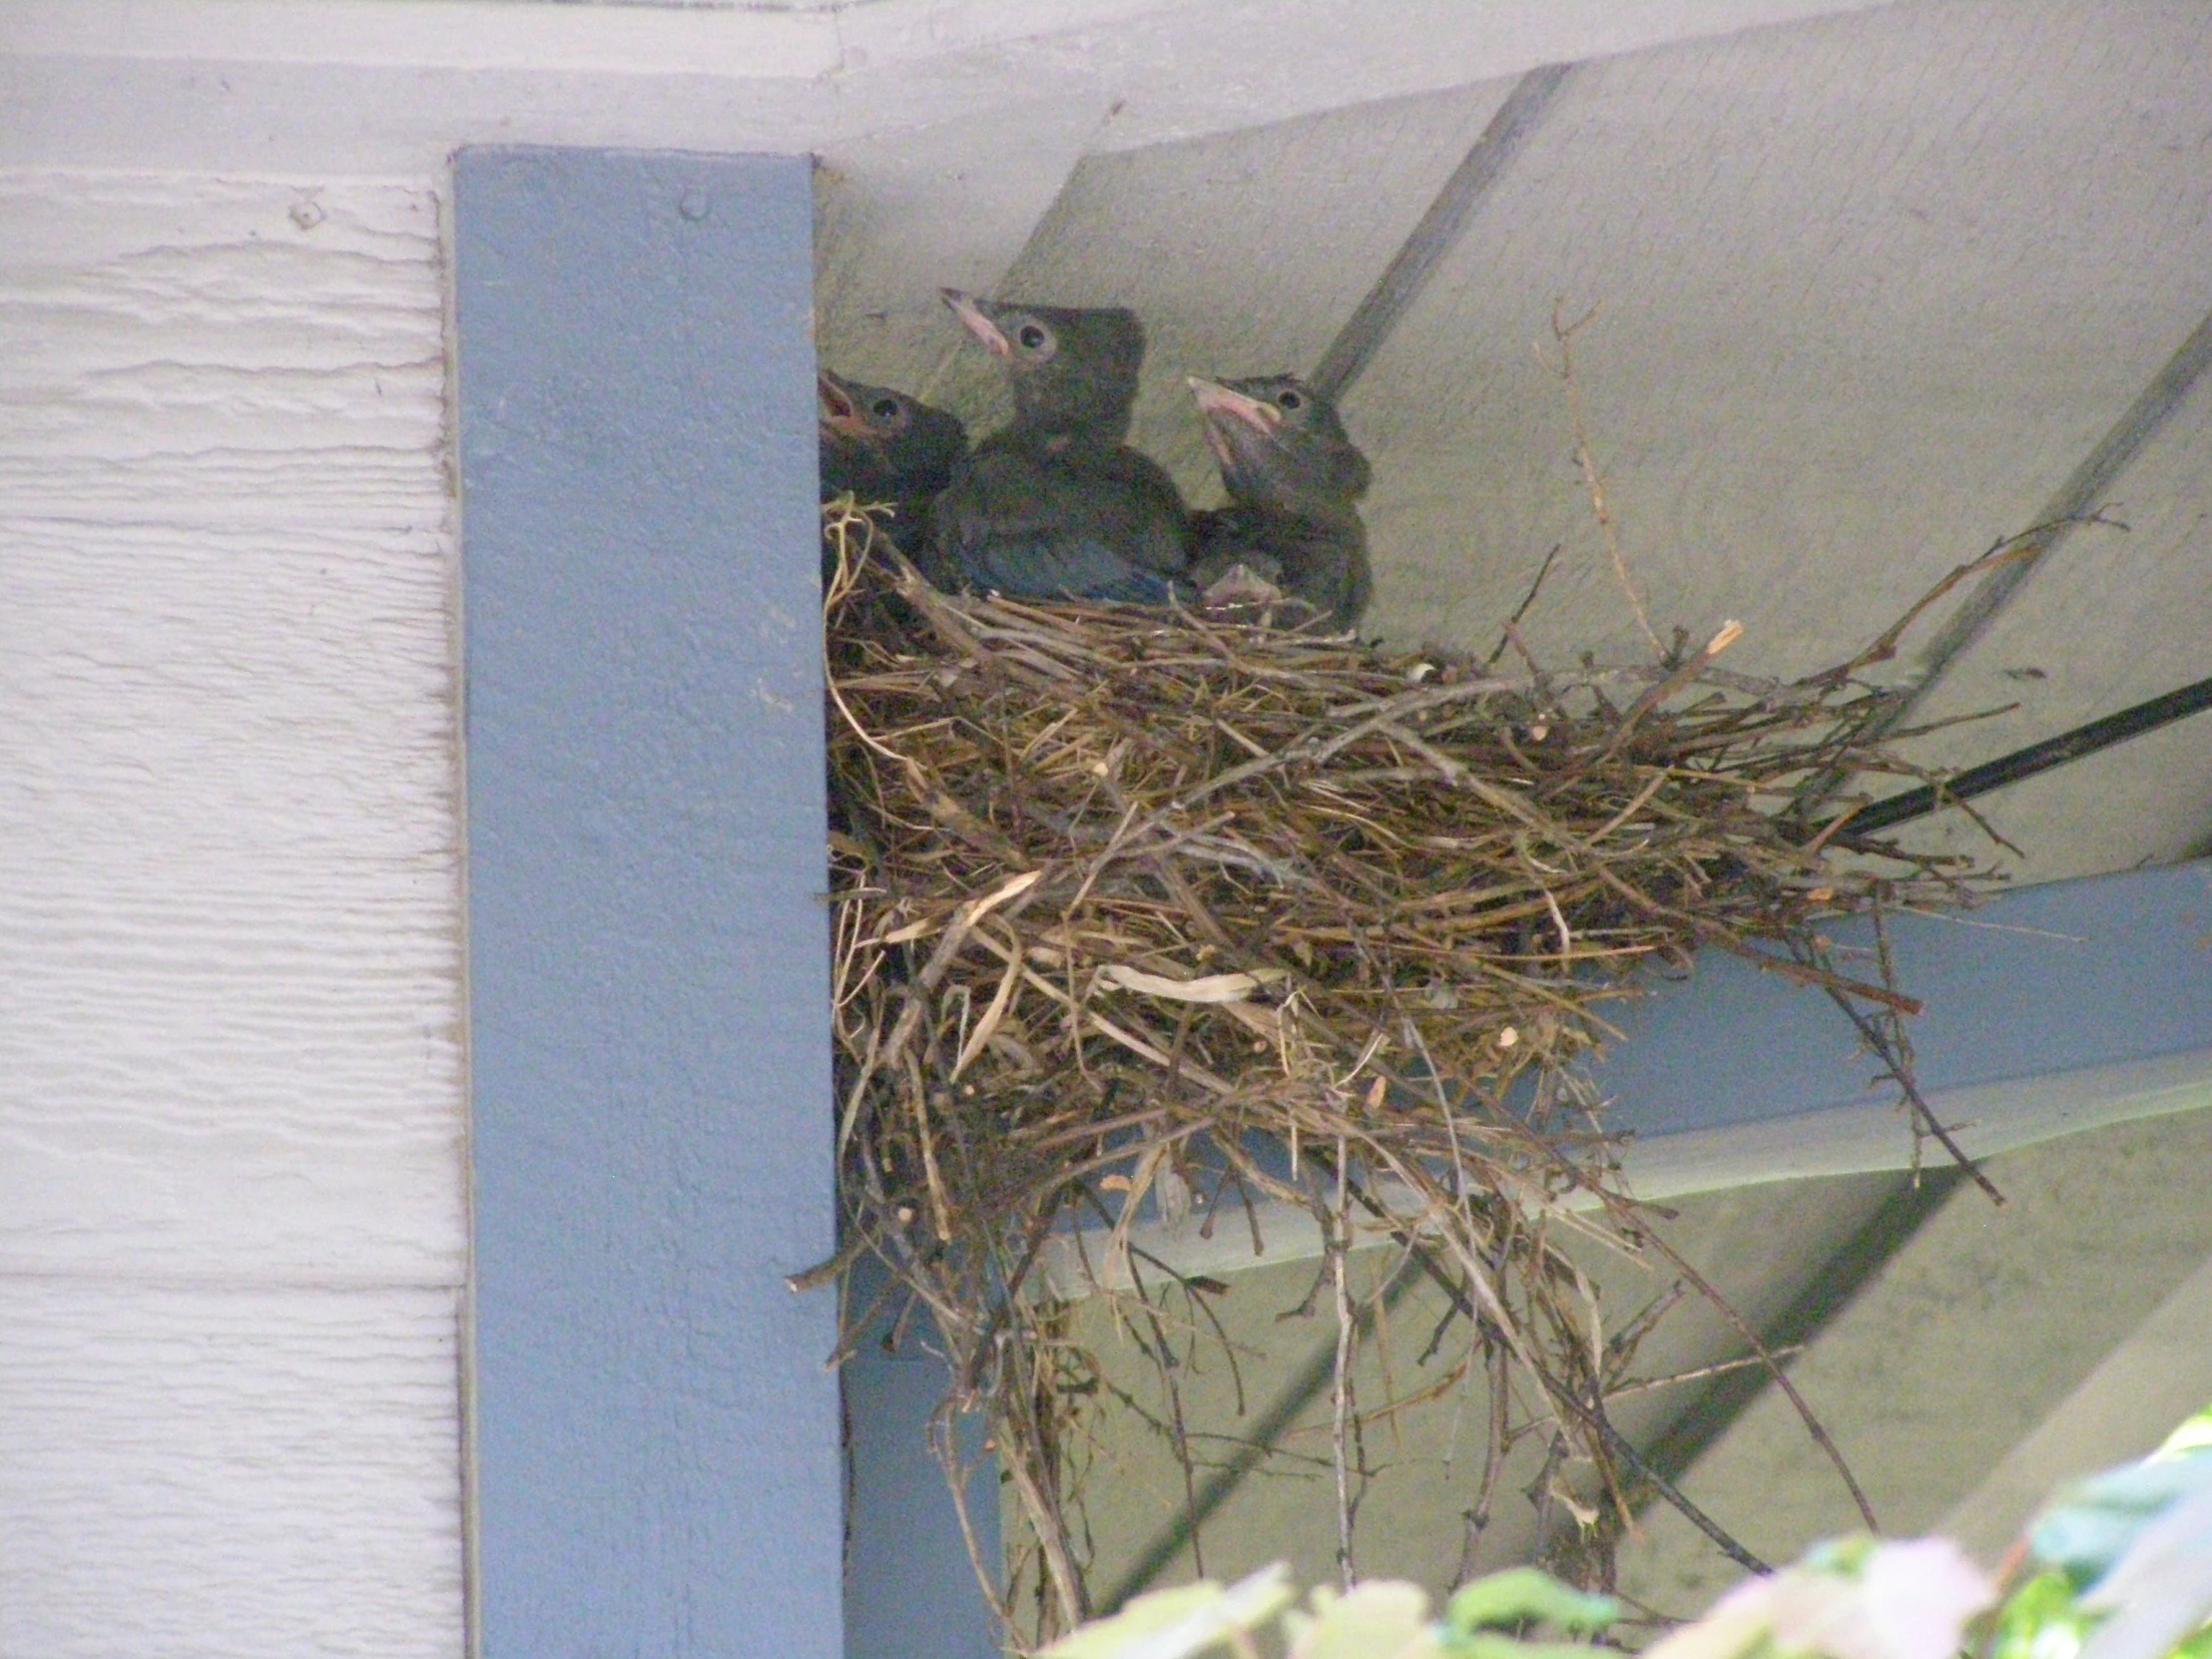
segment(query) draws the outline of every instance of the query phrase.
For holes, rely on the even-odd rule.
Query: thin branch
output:
[[[1658,656],[1665,657],[1666,649],[1652,627],[1621,550],[1617,526],[1607,502],[1603,478],[1595,462],[1586,427],[1579,386],[1573,363],[1573,342],[1575,334],[1594,319],[1598,311],[1594,306],[1570,324],[1561,322],[1561,302],[1555,301],[1551,321],[1552,335],[1559,348],[1558,374],[1564,384],[1575,445],[1575,456],[1617,580],[1629,604],[1638,627]]]
[[[1347,1451],[1347,1431],[1352,1408],[1351,1365],[1354,1337],[1354,1317],[1348,1282],[1350,1227],[1349,1204],[1349,1156],[1346,1143],[1340,1138],[1337,1149],[1337,1196],[1327,1243],[1336,1317],[1336,1349],[1332,1382],[1333,1396],[1332,1453],[1337,1499],[1338,1545],[1337,1557],[1341,1582],[1348,1591],[1356,1579],[1353,1527],[1353,1507]]]

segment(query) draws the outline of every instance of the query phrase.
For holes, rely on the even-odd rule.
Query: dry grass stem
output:
[[[1380,1300],[1354,1294],[1346,1252],[1382,1239],[1447,1294],[1463,1347],[1426,1376],[1485,1382],[1483,1468],[1467,1521],[1469,1552],[1491,1513],[1508,1449],[1535,1437],[1550,1470],[1595,1469],[1576,1497],[1549,1471],[1535,1494],[1571,1531],[1616,1533],[1645,1468],[1607,1418],[1646,1319],[1611,1333],[1571,1254],[1592,1242],[1641,1258],[1653,1245],[1648,1215],[1626,1194],[1584,1066],[1610,1034],[1605,1008],[1649,983],[1637,970],[1719,946],[1838,997],[1911,1095],[1900,988],[1840,974],[1821,935],[1830,917],[1902,906],[1955,907],[1982,878],[1971,868],[1835,829],[1817,843],[1789,807],[1806,779],[1828,773],[1912,775],[1911,765],[1858,738],[1881,695],[1844,671],[1781,685],[1715,668],[1734,632],[1651,664],[1505,677],[1476,659],[1395,654],[1250,617],[943,596],[882,547],[876,514],[844,504],[826,509],[835,1035],[846,1250],[811,1283],[872,1256],[890,1276],[894,1319],[943,1353],[951,1382],[944,1418],[976,1413],[1024,1522],[1009,1554],[1020,1645],[1035,1645],[1091,1610],[1080,1496],[1092,1415],[1109,1396],[1097,1362],[1070,1339],[1063,1298],[1083,1287],[1118,1300],[1133,1340],[1166,1368],[1217,1336],[1205,1281],[1179,1278],[1148,1251],[1152,1221],[1262,1235],[1265,1216],[1320,1224],[1340,1350],[1330,1451],[1348,1573],[1367,1429],[1402,1407],[1351,1388],[1355,1349],[1373,1341]],[[1219,1436],[1170,1388],[1157,1424],[1186,1466]],[[964,1472],[948,1426],[937,1437],[949,1474]]]

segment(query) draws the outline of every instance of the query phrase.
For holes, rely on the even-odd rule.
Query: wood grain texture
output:
[[[0,1652],[26,1656],[446,1655],[463,1650],[457,1298],[465,1264],[453,525],[444,459],[442,304],[436,202],[426,187],[0,173],[0,883],[9,1008],[0,1023]]]
[[[1511,89],[1508,80],[1274,124],[1208,141],[1090,158],[1076,172],[1008,278],[1005,291],[1041,301],[1129,304],[1145,319],[1151,340],[1133,440],[1168,463],[1195,499],[1223,499],[1184,376],[1310,371]],[[968,351],[960,362],[963,376],[991,380],[981,352]]]
[[[0,1270],[304,1284],[458,1284],[464,1257],[452,532],[443,458],[442,307],[434,197],[422,188],[0,174],[0,877],[11,893],[0,934],[11,968],[10,1016],[0,1033]]]
[[[2007,711],[1934,736],[1927,758],[1960,768],[2001,755],[2212,675],[2212,384],[2201,383],[2111,491],[2107,514],[2127,529],[2080,529],[2051,553],[1915,716],[1932,721],[1995,710]],[[1975,805],[2021,843],[2018,877],[2037,881],[2212,853],[2212,714],[2201,714],[1990,795]],[[1913,828],[1910,843],[1977,852],[1987,842],[1963,813],[1947,812]]]
[[[835,1250],[823,735],[809,167],[801,159],[481,148],[458,158],[454,208],[460,454],[466,500],[471,1083],[475,1234],[471,1342],[480,1628],[487,1653],[838,1659],[841,1529],[835,1297],[794,1297],[782,1281]]]
[[[1960,1541],[1977,1559],[1997,1560],[2060,1484],[2153,1453],[2175,1426],[2200,1409],[2212,1394],[2212,1260],[2179,1285],[2060,1404],[2015,1444],[1976,1489],[1944,1516],[1937,1530]]]
[[[1348,422],[1377,470],[1367,509],[1379,591],[1368,625],[1397,641],[1488,649],[1549,549],[1563,550],[1525,630],[1551,661],[1645,651],[1605,554],[1578,470],[1550,322],[1597,312],[1577,341],[1578,380],[1628,562],[1656,624],[1706,638],[1728,617],[1748,628],[1730,663],[1749,672],[1804,672],[1848,656],[1949,568],[2027,524],[2212,306],[2203,135],[2212,128],[2212,29],[2198,6],[1924,0],[1584,63],[1346,402]],[[1510,83],[1496,83],[1085,161],[1007,283],[1030,298],[1133,302],[1154,338],[1136,434],[1202,501],[1216,490],[1181,374],[1312,366]],[[2202,676],[2203,554],[2173,554],[2212,514],[2212,431],[2193,403],[2115,485],[2136,535],[2079,537],[2029,587],[2054,593],[1968,653],[1946,713],[2025,698],[2011,725],[1957,733],[1925,757],[1965,764]],[[2016,870],[2031,880],[2107,870],[2201,845],[2212,816],[2201,782],[2212,738],[2175,731],[2093,761],[2114,794],[2070,782],[2021,786],[1992,802],[2030,855]],[[944,384],[964,413],[990,410],[968,361]],[[2043,679],[1992,678],[2026,665]]]
[[[960,120],[987,124],[1039,100],[1098,111],[1105,148],[1141,147],[1524,71],[1535,65],[1713,35],[1885,0],[1505,0],[1471,9],[1457,0],[1398,0],[1384,29],[1337,0],[1256,0],[1200,8],[1159,0],[907,0],[814,7],[690,5],[561,7],[384,0],[369,14],[348,0],[175,0],[151,10],[130,0],[4,0],[0,80],[0,162],[406,177],[439,169],[458,145],[512,143],[789,154]],[[986,180],[1003,151],[976,151],[973,176]]]
[[[1701,633],[1734,616],[1750,631],[1733,655],[1749,670],[1807,670],[1875,631],[1945,570],[2031,518],[2212,304],[2212,219],[2204,210],[2200,138],[2212,116],[2212,34],[2198,8],[2141,7],[2126,18],[2069,0],[2025,5],[1914,4],[1587,65],[1351,401],[1356,432],[1376,451],[1377,621],[1394,634],[1488,642],[1549,546],[1566,552],[1528,626],[1547,652],[1629,652],[1635,638],[1570,459],[1571,435],[1558,379],[1540,362],[1555,301],[1570,318],[1600,307],[1577,348],[1590,434],[1653,618]]]
[[[1791,1372],[1872,1497],[1887,1535],[1913,1536],[1934,1527],[2212,1256],[2212,1214],[2199,1197],[2212,1173],[2212,1110],[2159,1120],[2114,1126],[1991,1159],[1987,1170],[2010,1201],[1999,1219],[1976,1190],[1962,1184],[1902,1252],[1864,1287]],[[1779,1391],[1766,1390],[1720,1437],[1683,1480],[1684,1490],[1767,1560],[1789,1561],[1811,1541],[1852,1530],[1859,1523],[1834,1470]],[[1667,1610],[1703,1607],[1712,1593],[1740,1575],[1672,1510],[1655,1506],[1621,1553],[1621,1587]]]
[[[1748,1187],[1681,1200],[1665,1235],[1753,1323],[1771,1319],[1826,1268],[1831,1257],[1893,1190],[1897,1177],[1879,1175]],[[1481,1485],[1486,1392],[1479,1379],[1399,1408],[1370,1446],[1382,1473],[1362,1496],[1359,1551],[1364,1571],[1439,1585],[1453,1581],[1464,1534],[1461,1517]],[[1132,1407],[1170,1409],[1141,1339],[1104,1298],[1080,1303],[1072,1315],[1072,1336],[1100,1358],[1109,1380],[1100,1440],[1113,1451],[1112,1477],[1092,1480],[1087,1497],[1099,1581],[1111,1585],[1186,1509],[1184,1480],[1169,1439],[1139,1422]],[[1335,1347],[1330,1322],[1296,1313],[1316,1276],[1310,1264],[1289,1261],[1239,1272],[1213,1307],[1239,1351],[1238,1370],[1202,1348],[1175,1374],[1181,1408],[1194,1434],[1243,1433],[1310,1359]],[[1336,1514],[1295,1458],[1312,1458],[1326,1469],[1332,1402],[1326,1389],[1304,1408],[1282,1443],[1290,1455],[1272,1478],[1246,1479],[1203,1532],[1205,1573],[1225,1582],[1287,1557],[1297,1582],[1326,1583],[1336,1570]],[[1450,1360],[1424,1352],[1449,1305],[1425,1282],[1383,1322],[1357,1362],[1356,1384],[1370,1398],[1406,1397],[1436,1382]],[[1639,1356],[1639,1376],[1656,1377],[1735,1357],[1734,1330],[1694,1297],[1659,1324]],[[1638,1309],[1668,1288],[1665,1267],[1569,1245],[1606,1307]],[[1481,1536],[1478,1570],[1521,1564],[1538,1546],[1534,1507],[1501,1495]],[[1644,1445],[1679,1406],[1681,1389],[1621,1396],[1611,1407],[1621,1428]],[[1499,1489],[1514,1493],[1541,1473],[1541,1449],[1530,1436],[1522,1439]],[[1388,1273],[1388,1251],[1380,1248],[1353,1256],[1362,1287]],[[1159,1582],[1194,1576],[1187,1546]]]
[[[823,362],[870,383],[918,387],[933,383],[965,337],[939,301],[940,286],[995,292],[1041,218],[1049,212],[1103,118],[1102,100],[1061,100],[893,135],[848,140],[826,148],[815,176],[817,347]],[[994,154],[988,191],[977,191],[971,167],[978,151]]]
[[[435,528],[444,522],[441,313],[436,202],[427,189],[106,177],[20,171],[0,180],[0,500],[9,514],[193,524]]]
[[[365,1659],[452,1659],[462,1649],[455,1292],[439,1290],[219,1292],[0,1279],[0,1652],[28,1659],[206,1659],[212,1655],[361,1656]]]

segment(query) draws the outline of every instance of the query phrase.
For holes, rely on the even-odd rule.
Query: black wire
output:
[[[1962,772],[1938,785],[1924,786],[1887,799],[1860,811],[1844,827],[1845,834],[1857,837],[1931,815],[1944,807],[2045,772],[2212,707],[2212,679],[2206,679]]]
[[[1876,741],[1906,725],[1913,711],[1945,675],[1953,662],[1982,637],[2017,589],[2079,525],[2090,520],[2111,486],[2166,425],[2212,363],[2212,312],[2207,314],[2031,522],[2044,528],[2033,540],[2034,553],[1996,570],[1966,599],[1921,654],[1915,679],[1891,692],[1876,722],[1860,734],[1861,741]],[[1801,800],[1800,812],[1807,814],[1842,786],[1848,773],[1823,773]]]

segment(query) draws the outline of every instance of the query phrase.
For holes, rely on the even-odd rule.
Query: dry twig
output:
[[[1618,1185],[1603,1127],[1559,1085],[1606,1038],[1605,1003],[1638,992],[1634,968],[1715,944],[1830,992],[1882,1033],[1915,1004],[1894,986],[1843,978],[1816,945],[1827,917],[1888,904],[1955,906],[1977,878],[1958,862],[1854,840],[1848,857],[1809,845],[1785,813],[1797,784],[1820,769],[1911,770],[1855,738],[1880,693],[1846,676],[1775,685],[1712,666],[1731,635],[1674,662],[1507,679],[1441,652],[1395,658],[1355,642],[1176,611],[946,597],[874,545],[870,514],[833,506],[825,516],[837,565],[828,596],[836,1026],[846,1248],[821,1278],[864,1253],[878,1259],[950,1367],[949,1411],[977,1412],[1024,1519],[1037,1642],[1088,1609],[1079,1493],[1083,1417],[1101,1392],[1053,1298],[1073,1271],[1150,1309],[1146,1350],[1173,1364],[1161,1296],[1193,1293],[1144,1260],[1137,1219],[1238,1195],[1259,1246],[1262,1204],[1323,1217],[1339,1333],[1332,1442],[1343,1560],[1350,1571],[1364,1429],[1403,1403],[1356,1401],[1348,1372],[1371,1313],[1351,1295],[1344,1253],[1361,1238],[1390,1237],[1446,1290],[1491,1396],[1481,1493],[1468,1513],[1469,1547],[1488,1517],[1508,1446],[1533,1433],[1556,1467],[1587,1461],[1610,1514],[1645,1468],[1605,1416],[1640,1325],[1605,1340],[1568,1238],[1641,1254],[1647,1217]],[[1173,1393],[1161,1420],[1187,1466],[1200,1439]],[[1910,1093],[1910,1051],[1884,1057]],[[1667,1489],[1726,1549],[1742,1547]]]

